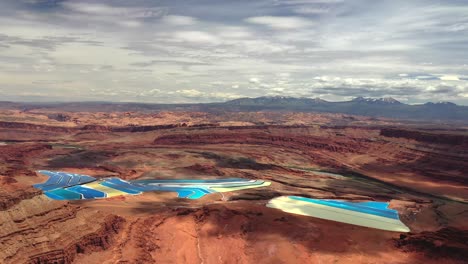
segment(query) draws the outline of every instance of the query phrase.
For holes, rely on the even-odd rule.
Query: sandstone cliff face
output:
[[[468,147],[468,136],[464,135],[434,133],[420,131],[416,131],[401,129],[383,128],[380,133],[382,136],[400,138],[405,138],[423,142],[437,144],[442,144],[453,145],[464,146]]]
[[[25,160],[29,157],[33,156],[38,153],[44,151],[52,149],[52,146],[48,144],[34,143],[25,145],[18,146],[12,145],[0,146],[0,159],[6,161],[8,166],[11,162],[15,162],[19,164],[25,164]]]
[[[41,191],[36,189],[29,188],[25,190],[16,190],[10,191],[12,190],[1,191],[0,194],[0,213],[10,208],[24,200],[28,199],[32,199],[32,198],[41,194]],[[3,184],[3,186],[1,187],[3,187],[7,184]],[[12,179],[14,178],[10,178],[8,179]]]
[[[106,215],[94,210],[88,210],[62,202],[52,201],[43,196],[36,196],[32,198],[24,200],[9,209],[0,211],[0,253],[0,263],[70,263],[78,253],[89,253],[95,251],[104,250],[108,248],[114,236],[122,227],[125,219],[112,215]]]
[[[50,119],[55,120],[61,122],[67,122],[73,119],[72,118],[70,115],[69,115],[61,113],[52,113],[54,114],[49,114],[46,116]]]
[[[0,128],[17,129],[23,129],[32,131],[37,130],[47,131],[62,132],[69,133],[76,130],[77,129],[71,128],[54,126],[40,125],[36,124],[24,123],[14,122],[10,122],[0,121]]]
[[[205,123],[200,124],[188,125],[184,123],[161,125],[135,125],[117,126],[90,124],[79,127],[78,126],[74,127],[52,126],[36,124],[16,122],[10,122],[0,121],[0,128],[11,129],[18,129],[32,131],[48,131],[60,133],[65,133],[88,132],[88,131],[105,133],[103,132],[144,132],[182,127],[205,128],[215,127],[219,125],[216,124],[203,124]]]
[[[241,144],[264,145],[271,145],[299,149],[322,149],[335,152],[348,153],[356,153],[362,148],[363,142],[347,142],[333,141],[335,142],[325,141],[323,138],[309,135],[296,135],[292,134],[288,135],[262,132],[262,129],[256,129],[248,133],[244,132],[218,131],[213,131],[209,133],[172,134],[160,136],[154,140],[154,144],[159,145],[171,145],[212,144]]]
[[[395,239],[395,245],[407,252],[415,252],[413,251],[423,252],[427,257],[439,259],[446,258],[464,260],[468,260],[468,231],[449,227],[451,228],[444,228],[434,232],[423,232],[416,234],[401,235],[400,239]]]
[[[34,177],[36,176],[35,172],[28,168],[28,159],[40,153],[53,149],[49,144],[21,144],[20,146],[10,145],[0,146],[0,211],[5,210],[20,202],[25,199],[29,199],[41,193],[40,191],[29,186],[21,186],[21,188],[13,187],[17,182],[16,177],[21,176]]]

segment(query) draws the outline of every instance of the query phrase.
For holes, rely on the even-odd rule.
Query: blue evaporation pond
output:
[[[44,194],[48,197],[55,200],[80,200],[82,196],[81,195],[81,194],[63,189],[54,189],[56,190],[46,191]]]
[[[82,186],[74,186],[72,187],[66,189],[66,190],[82,194],[83,198],[86,199],[105,198],[107,195],[105,193],[98,190],[93,189],[84,187]]]
[[[59,172],[47,171],[43,170],[38,172],[47,176],[49,176],[48,180],[44,183],[38,184],[33,185],[33,187],[46,191],[55,189],[59,188],[68,187],[80,184],[91,182],[96,180],[95,178],[85,175],[74,174],[63,172]]]
[[[289,198],[296,200],[302,201],[324,205],[358,212],[380,216],[399,220],[398,212],[392,209],[388,209],[389,203],[385,202],[377,202],[373,201],[361,202],[349,202],[337,200],[323,200],[294,196],[289,196]]]
[[[180,189],[176,192],[178,192],[178,197],[183,198],[194,199],[198,199],[210,193],[209,191],[201,188],[183,188],[185,189]]]
[[[80,181],[82,177],[80,176],[76,177],[78,176],[73,175],[71,179],[69,180],[68,185],[71,186],[72,186],[80,184]]]
[[[117,178],[110,178],[100,183],[101,185],[115,189],[116,189],[123,192],[131,194],[140,194],[142,191],[142,187],[135,185],[130,184],[130,183],[123,181]]]
[[[45,175],[49,177],[46,182],[38,184],[32,185],[36,188],[41,189],[45,186],[50,185],[54,185],[58,183],[61,180],[62,176],[56,174],[48,171],[39,171],[40,173]]]
[[[170,179],[160,180],[152,179],[142,180],[138,180],[132,181],[132,183],[143,184],[152,184],[163,183],[167,184],[190,183],[204,183],[202,184],[209,183],[220,183],[238,181],[249,181],[248,179],[236,178],[226,178],[224,179]]]
[[[155,186],[147,185],[149,186],[144,186],[144,191],[155,191],[170,192],[174,192],[178,193],[178,198],[198,199],[206,195],[207,194],[211,193],[211,191],[201,188],[183,187],[171,187],[159,186]]]

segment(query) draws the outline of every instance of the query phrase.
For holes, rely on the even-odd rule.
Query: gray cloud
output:
[[[351,87],[348,86],[344,87],[330,87],[320,88],[313,91],[314,93],[319,94],[332,94],[336,95],[358,97],[358,96],[379,97],[400,95],[411,96],[416,95],[420,93],[419,89],[412,87],[394,87],[391,89],[387,89],[385,90],[374,87],[369,86]]]
[[[451,0],[406,1],[336,0],[291,0],[227,1],[211,0],[194,2],[137,0],[133,1],[47,0],[9,0],[0,2],[0,88],[0,96],[25,100],[50,97],[57,101],[72,96],[77,100],[105,99],[119,101],[172,102],[186,102],[226,100],[239,96],[283,95],[320,97],[331,100],[348,99],[355,96],[392,96],[407,102],[450,100],[468,105],[468,16],[468,5],[461,1]]]
[[[13,36],[6,35],[0,34],[0,44],[5,47],[9,47],[17,45],[27,46],[34,49],[39,49],[52,50],[56,48],[57,46],[69,43],[79,43],[89,45],[102,45],[102,43],[97,41],[81,39],[77,37],[63,36],[50,36],[39,38],[32,38]]]

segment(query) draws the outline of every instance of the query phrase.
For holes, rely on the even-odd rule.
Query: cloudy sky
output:
[[[429,101],[451,101],[468,106],[468,3],[464,0],[387,0],[238,0],[234,1],[220,0],[116,0],[112,1],[56,0],[1,0],[0,8],[0,100],[33,101],[127,101],[167,103],[224,101],[240,97],[276,95],[320,98],[333,101],[346,100],[357,96],[378,97],[390,96],[407,103],[419,103]]]

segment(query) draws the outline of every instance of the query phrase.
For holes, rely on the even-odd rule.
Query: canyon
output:
[[[468,127],[461,125],[437,124],[341,114],[270,111],[231,112],[189,111],[100,111],[78,112],[61,109],[34,109],[20,110],[8,107],[0,112],[0,253],[0,263],[325,263],[463,263],[468,257]],[[147,193],[137,196],[124,196],[86,201],[52,201],[31,185],[45,181],[46,177],[36,172],[41,169],[58,170],[89,175],[99,179],[114,176],[123,179],[202,179],[235,177],[271,181],[270,187],[207,195],[199,200],[178,199],[174,193]],[[390,232],[290,214],[264,206],[269,200],[282,195],[294,195],[320,199],[338,199],[350,201],[389,201],[391,208],[398,210],[401,220],[411,229],[410,233]]]

